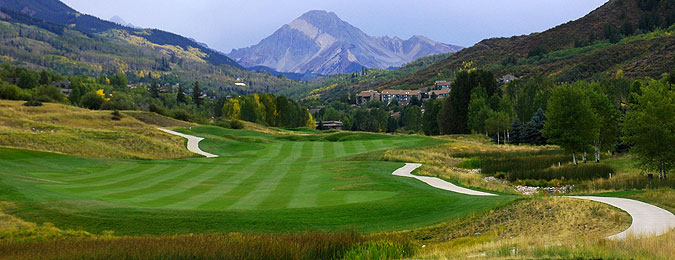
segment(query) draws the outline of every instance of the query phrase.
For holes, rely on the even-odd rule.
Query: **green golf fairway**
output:
[[[404,163],[376,161],[368,161],[372,154],[388,148],[438,144],[438,140],[423,137],[382,135],[355,133],[340,133],[317,135],[275,135],[243,130],[232,130],[215,127],[195,127],[181,132],[207,138],[199,144],[202,150],[220,155],[220,158],[200,158],[162,161],[83,158],[56,154],[0,148],[0,200],[15,202],[17,208],[11,213],[30,221],[55,223],[58,227],[80,229],[95,232],[111,230],[121,234],[154,234],[202,232],[276,232],[312,230],[333,230],[350,226],[366,232],[397,230],[432,224],[491,208],[514,199],[510,197],[479,198],[437,190],[415,180],[390,175]]]

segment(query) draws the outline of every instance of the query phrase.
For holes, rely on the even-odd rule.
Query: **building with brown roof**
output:
[[[452,82],[444,81],[436,81],[435,84],[435,89],[451,88],[452,86]]]
[[[369,102],[375,100],[380,100],[380,93],[376,91],[372,90],[367,90],[369,91],[363,91],[358,94],[357,94],[356,98],[357,104],[361,105]]]
[[[442,89],[434,90],[430,91],[428,94],[429,97],[433,96],[434,94],[438,97],[436,98],[447,98],[449,95],[451,91],[451,89],[449,88],[440,88]]]

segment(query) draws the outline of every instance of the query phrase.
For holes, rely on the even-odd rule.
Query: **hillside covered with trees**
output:
[[[454,78],[454,72],[466,64],[471,63],[478,68],[489,70],[499,77],[508,74],[524,78],[546,76],[558,81],[570,82],[581,79],[597,79],[605,75],[613,75],[618,69],[622,69],[626,77],[635,78],[648,77],[657,78],[675,66],[675,40],[673,36],[675,19],[675,0],[612,0],[584,17],[561,25],[544,32],[508,38],[496,38],[483,40],[474,46],[463,50],[436,64],[399,80],[395,80],[382,84],[382,88],[404,85],[423,86],[440,79]]]
[[[276,92],[301,85],[301,83],[266,73],[260,73],[247,71],[223,54],[203,46],[191,40],[181,36],[155,29],[140,29],[125,27],[87,15],[79,13],[59,1],[0,1],[0,57],[2,61],[14,65],[38,69],[48,69],[64,75],[85,75],[95,77],[120,73],[125,73],[130,83],[149,83],[156,80],[166,84],[179,84],[188,85],[195,81],[200,81],[204,88],[220,93],[241,94],[260,92]]]

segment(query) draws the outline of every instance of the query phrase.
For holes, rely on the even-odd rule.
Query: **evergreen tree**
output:
[[[200,85],[199,81],[196,81],[193,86],[192,95],[193,102],[197,105],[198,109],[199,108],[202,102],[202,97],[201,99],[202,93],[202,88],[201,90]]]
[[[440,133],[438,122],[437,118],[443,104],[441,100],[433,99],[429,99],[425,104],[425,111],[423,115],[423,130],[426,135],[439,135]]]
[[[153,81],[150,87],[150,93],[153,98],[159,98],[159,86],[157,82],[155,81]]]
[[[42,85],[47,85],[52,82],[50,81],[50,77],[49,73],[46,70],[42,70],[41,72],[40,70],[40,78],[39,83]]]
[[[443,99],[442,105],[437,117],[437,121],[439,129],[440,134],[444,134],[445,135],[453,133],[452,128],[453,123],[454,125],[452,114],[452,104],[450,98]]]
[[[413,131],[417,132],[421,130],[422,126],[422,114],[421,110],[419,106],[408,106],[402,111],[401,116],[401,125],[407,130]]]
[[[479,86],[483,87],[488,97],[494,95],[498,90],[497,83],[492,73],[484,70],[469,71],[462,71],[458,73],[450,95],[446,100],[439,116],[439,124],[441,132],[445,134],[462,134],[469,133],[468,120],[468,114],[469,106],[473,89]]]
[[[177,99],[176,99],[178,103],[182,103],[187,104],[187,99],[185,95],[184,90],[182,86],[179,86],[177,95]]]
[[[393,133],[397,131],[399,127],[399,123],[398,120],[394,117],[389,117],[387,124],[387,133]]]
[[[521,135],[523,132],[523,126],[520,121],[520,119],[516,116],[513,121],[512,126],[511,124],[510,139],[510,143],[512,144],[516,144],[516,145],[521,143]]]
[[[71,104],[75,105],[79,105],[80,103],[82,94],[81,87],[77,86],[73,86],[72,89],[72,91],[69,97],[68,97],[71,102]]]
[[[545,126],[546,118],[544,111],[540,108],[526,125],[524,126],[520,136],[521,143],[526,143],[534,145],[544,145],[547,143],[547,139],[543,136],[541,132]]]
[[[627,21],[622,25],[621,29],[621,33],[625,36],[630,36],[634,34],[634,29],[632,23],[628,21]]]

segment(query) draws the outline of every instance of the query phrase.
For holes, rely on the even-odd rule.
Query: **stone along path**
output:
[[[627,230],[615,235],[609,236],[608,239],[625,239],[628,235],[633,235],[637,237],[652,236],[656,236],[664,234],[675,228],[675,215],[668,211],[650,204],[634,200],[621,198],[605,197],[577,196],[571,198],[573,198],[596,201],[610,205],[626,211],[632,218],[632,224]],[[433,187],[462,194],[477,196],[498,196],[494,194],[472,190],[457,186],[451,183],[438,178],[412,175],[411,172],[423,165],[408,162],[405,166],[396,170],[393,175],[412,178],[419,180],[428,184]]]
[[[208,158],[215,158],[219,156],[202,151],[199,147],[199,142],[205,139],[203,138],[184,134],[174,131],[162,128],[157,128],[160,130],[167,133],[174,135],[183,137],[187,139],[188,139],[187,148],[190,151],[204,156]]]

